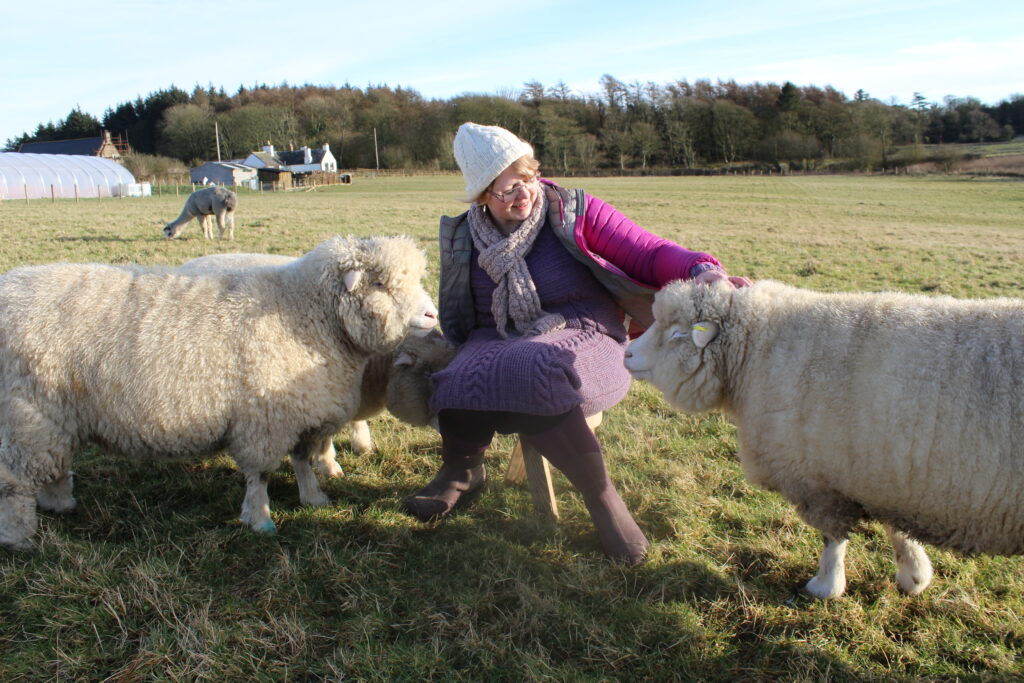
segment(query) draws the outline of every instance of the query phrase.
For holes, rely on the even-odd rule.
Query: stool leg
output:
[[[516,447],[520,449],[527,476],[529,488],[535,507],[540,513],[555,519],[559,518],[557,503],[554,493],[549,462],[537,451],[527,443],[519,440]]]
[[[550,463],[532,448],[527,447],[531,452],[529,459],[533,461],[531,465],[527,465],[528,460],[525,456],[523,443],[522,439],[517,439],[512,451],[508,467],[504,479],[506,485],[521,485],[529,481],[531,494],[538,510],[557,519],[559,516],[550,473]],[[599,412],[586,418],[587,423],[593,431],[602,423],[603,413]]]
[[[505,485],[523,485],[527,480],[527,473],[522,449],[521,440],[517,439],[512,451],[508,468],[504,478]]]

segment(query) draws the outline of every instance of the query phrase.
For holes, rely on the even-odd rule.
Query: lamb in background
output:
[[[742,466],[750,481],[783,494],[806,522],[826,534],[819,572],[805,587],[816,598],[841,596],[846,586],[844,562],[848,536],[859,520],[873,518],[882,522],[895,552],[898,584],[903,593],[918,594],[930,583],[933,571],[925,550],[915,539],[965,552],[1010,555],[1024,553],[1024,317],[1024,301],[1017,299],[964,300],[894,293],[830,294],[801,290],[767,280],[742,289],[675,283],[658,292],[654,306],[655,324],[628,347],[625,364],[634,376],[658,386],[671,404],[689,413],[721,409],[737,424]]]
[[[318,446],[353,418],[359,405],[362,375],[370,357],[392,351],[414,327],[428,332],[436,324],[436,312],[421,284],[427,262],[410,238],[333,238],[287,265],[199,276],[95,264],[58,264],[17,268],[0,277],[0,544],[15,549],[28,547],[37,524],[36,505],[56,512],[74,508],[70,467],[72,457],[86,442],[96,442],[109,451],[137,457],[205,456],[227,448],[247,480],[241,519],[256,531],[273,532],[266,481],[290,450],[302,504],[327,504],[308,460]]]
[[[417,426],[425,426],[436,422],[436,416],[429,411],[429,400],[432,392],[431,375],[445,367],[454,356],[455,348],[435,329],[423,337],[414,331],[391,353],[377,355],[370,359],[363,374],[359,406],[350,425],[350,436],[353,451],[358,454],[370,452],[375,447],[367,420],[381,413],[385,408],[400,421]],[[228,253],[203,256],[186,262],[179,267],[178,273],[198,274],[263,266],[279,266],[293,262],[296,257],[268,254]],[[341,476],[342,471],[337,462],[332,438],[328,438],[316,451],[319,455],[313,460],[331,477]]]
[[[218,229],[217,240],[222,239],[227,229],[228,239],[234,240],[234,213],[237,206],[237,196],[235,192],[219,186],[214,186],[197,190],[189,195],[179,216],[165,226],[164,233],[169,240],[179,236],[187,223],[194,217],[200,225],[205,239],[213,239],[212,218],[216,217]]]

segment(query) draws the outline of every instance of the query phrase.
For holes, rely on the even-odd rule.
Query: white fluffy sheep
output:
[[[193,217],[200,225],[205,239],[213,239],[212,218],[216,218],[218,229],[217,240],[222,239],[226,229],[229,239],[234,240],[234,213],[237,206],[237,196],[235,192],[219,186],[202,188],[190,194],[179,216],[165,226],[164,233],[169,240],[178,237],[185,226]]]
[[[394,349],[413,327],[431,329],[437,314],[421,285],[427,262],[410,238],[333,238],[287,265],[202,276],[92,264],[19,267],[0,277],[0,544],[16,549],[28,546],[37,523],[36,506],[59,511],[74,507],[69,469],[72,456],[89,440],[110,451],[138,457],[203,456],[228,448],[248,482],[241,518],[255,530],[273,532],[266,487],[268,477],[290,450],[302,504],[327,504],[308,460],[323,441],[352,419],[359,405],[361,375],[370,357]]]
[[[455,348],[436,330],[430,330],[429,334],[423,335],[414,330],[392,353],[373,356],[368,362],[362,378],[359,407],[350,424],[350,437],[353,450],[359,455],[375,448],[367,420],[381,413],[385,408],[401,421],[418,426],[430,425],[436,417],[430,412],[428,403],[432,390],[430,376],[445,367],[454,356]],[[282,255],[243,253],[226,253],[203,256],[186,262],[179,267],[178,272],[197,274],[263,266],[278,266],[293,262],[295,257]],[[337,462],[332,439],[328,439],[317,451],[321,456],[315,461],[330,477],[338,476],[343,472]]]
[[[805,589],[820,599],[839,596],[846,588],[844,561],[848,535],[859,520],[872,518],[883,522],[896,556],[898,586],[909,595],[924,591],[932,577],[931,563],[918,540],[966,552],[1014,555],[1024,551],[1024,301],[1016,299],[965,300],[894,293],[829,294],[807,291],[766,280],[744,290],[673,283],[658,294],[654,305],[655,325],[628,347],[626,365],[635,377],[653,382],[673,405],[689,413],[721,408],[737,425],[742,466],[750,481],[779,492],[794,504],[803,519],[826,535],[819,571]]]

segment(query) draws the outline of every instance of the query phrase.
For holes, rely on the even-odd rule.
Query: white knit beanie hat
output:
[[[525,155],[533,156],[533,147],[509,131],[499,126],[486,126],[468,122],[460,125],[454,140],[454,154],[466,182],[466,194],[465,201],[472,201],[499,175],[514,162]]]

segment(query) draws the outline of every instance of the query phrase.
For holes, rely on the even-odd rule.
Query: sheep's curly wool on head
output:
[[[420,282],[426,272],[426,256],[409,237],[376,237],[363,239],[335,236],[322,243],[313,252],[315,258],[332,259],[337,267],[324,269],[324,278],[332,278],[334,290],[338,292],[338,313],[351,342],[361,348],[397,346],[409,330],[408,312],[418,309],[422,292]]]
[[[666,399],[674,406],[688,412],[703,412],[720,406],[724,386],[719,376],[718,365],[723,362],[724,323],[723,312],[728,310],[734,290],[727,285],[721,284],[710,286],[678,281],[668,285],[657,293],[653,306],[654,324],[629,346],[630,355],[626,364],[636,378],[649,381],[665,394]],[[710,323],[717,326],[717,334],[705,345],[699,346],[694,337],[694,327]]]

